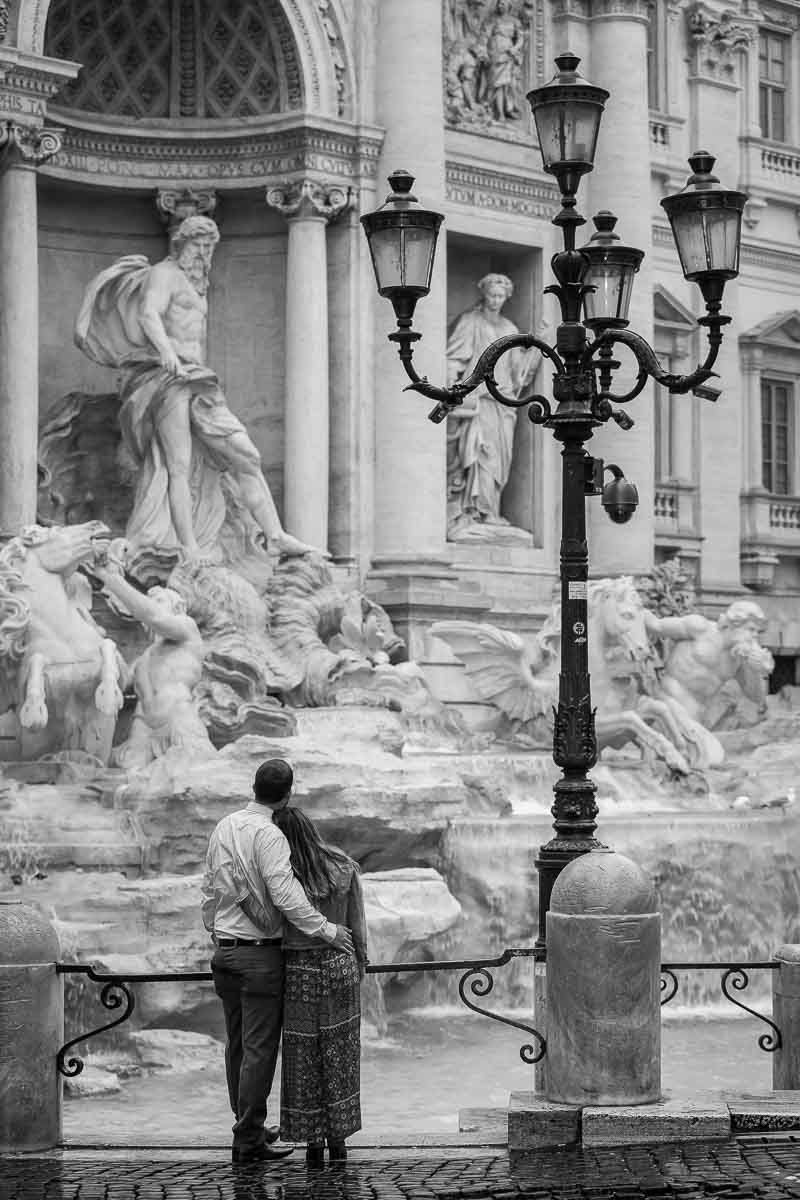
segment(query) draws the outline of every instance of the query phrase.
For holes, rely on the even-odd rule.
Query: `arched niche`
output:
[[[85,62],[80,53],[103,41],[108,27],[118,24],[126,45],[149,50],[154,59],[152,78],[145,84],[146,69],[122,91],[163,90],[165,75],[177,81],[177,95],[173,89],[168,117],[189,116],[180,110],[195,107],[194,117],[203,118],[235,106],[221,91],[224,87],[244,109],[249,105],[254,112],[242,111],[237,119],[254,119],[274,112],[270,90],[260,99],[249,85],[244,50],[239,75],[231,58],[231,43],[242,44],[241,31],[250,19],[254,26],[267,24],[279,51],[275,84],[288,106],[278,110],[350,118],[354,110],[354,78],[338,0],[309,4],[301,0],[27,0],[11,0],[5,7],[0,0],[0,18],[7,9],[4,44],[31,53],[66,58],[68,53],[52,53],[65,22],[74,26],[72,61]],[[141,36],[151,23],[161,26],[164,36],[158,46],[147,46],[145,36],[128,37],[131,17]],[[198,92],[197,67],[209,51],[212,92]],[[119,55],[112,36],[106,63],[120,68]],[[269,79],[268,56],[260,62],[262,81]],[[80,82],[72,98],[87,100],[87,90]],[[208,33],[217,18],[222,23],[218,39]],[[108,79],[127,83],[126,75],[112,70]],[[123,119],[131,120],[132,113],[120,112]],[[134,119],[148,119],[150,112]],[[252,66],[258,76],[258,62]]]

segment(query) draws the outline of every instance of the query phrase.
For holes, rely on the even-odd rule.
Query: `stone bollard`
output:
[[[660,925],[652,882],[636,864],[618,853],[602,849],[579,856],[566,866],[555,883],[547,916],[547,1053],[545,1059],[545,1094],[549,1101],[578,1105],[626,1105],[653,1102],[660,1098]]]
[[[49,920],[35,906],[18,901],[0,900],[0,1152],[12,1150],[40,1150],[54,1147],[61,1141],[61,1082],[56,1065],[57,1053],[63,1043],[63,983],[55,971],[60,952],[59,935]]]
[[[800,945],[788,944],[780,947],[775,955],[780,968],[772,972],[773,980],[773,1019],[781,1033],[781,1046],[772,1056],[772,1086],[774,1090],[800,1090]]]

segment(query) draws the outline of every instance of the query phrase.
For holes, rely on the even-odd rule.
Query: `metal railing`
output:
[[[482,998],[488,996],[494,988],[494,978],[489,968],[503,966],[518,958],[534,958],[538,955],[532,948],[507,948],[495,958],[460,960],[438,960],[418,962],[369,964],[366,969],[367,974],[373,975],[423,972],[462,971],[458,986],[459,997],[466,1007],[477,1013],[530,1034],[536,1042],[523,1044],[519,1051],[522,1061],[531,1065],[541,1060],[546,1052],[546,1039],[531,1025],[481,1007],[467,996],[467,990],[472,996]],[[61,1047],[57,1055],[57,1069],[65,1077],[73,1077],[81,1073],[85,1064],[79,1055],[67,1056],[72,1047],[117,1027],[129,1019],[135,1008],[135,996],[128,985],[158,982],[212,982],[212,971],[161,973],[105,973],[96,971],[90,964],[60,963],[55,967],[60,975],[82,975],[101,986],[100,1003],[109,1011],[123,1010],[110,1022],[72,1038]]]
[[[546,1038],[533,1026],[482,1007],[467,996],[484,998],[494,990],[494,978],[490,969],[504,966],[518,957],[544,961],[547,954],[531,948],[507,948],[494,958],[370,964],[365,970],[369,975],[433,972],[462,971],[458,986],[459,998],[473,1012],[530,1034],[535,1042],[522,1044],[519,1053],[523,1062],[532,1065],[542,1060],[546,1053]],[[81,975],[102,986],[99,999],[103,1007],[118,1014],[113,1020],[70,1039],[57,1051],[58,1072],[69,1078],[79,1075],[84,1067],[83,1059],[77,1054],[67,1057],[73,1047],[123,1024],[135,1010],[135,996],[130,987],[139,984],[165,982],[212,982],[212,971],[160,973],[106,973],[97,971],[90,964],[59,963],[56,968],[59,975]],[[732,1004],[767,1025],[770,1031],[758,1036],[758,1046],[762,1051],[773,1053],[782,1047],[781,1031],[770,1018],[743,1003],[731,991],[742,992],[750,985],[749,972],[760,970],[774,971],[780,967],[776,960],[749,963],[713,962],[674,962],[661,964],[661,1006],[668,1004],[675,996],[679,987],[678,974],[697,970],[722,972],[720,985],[723,996]]]

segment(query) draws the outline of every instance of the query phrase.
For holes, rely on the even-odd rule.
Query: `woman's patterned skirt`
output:
[[[281,1137],[287,1141],[321,1144],[326,1140],[340,1141],[361,1128],[360,1097],[360,982],[356,959],[350,954],[330,948],[309,950],[286,950],[282,1046]]]

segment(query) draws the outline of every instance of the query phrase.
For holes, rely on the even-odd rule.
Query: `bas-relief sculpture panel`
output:
[[[525,94],[533,73],[530,68],[534,57],[531,53],[532,32],[537,9],[536,0],[444,0],[444,86],[446,119],[453,126],[488,131],[496,135],[526,136],[529,130],[525,122]]]

